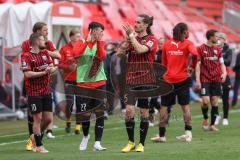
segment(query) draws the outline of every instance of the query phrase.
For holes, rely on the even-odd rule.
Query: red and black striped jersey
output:
[[[197,48],[198,52],[198,61],[202,62],[201,63],[200,72],[200,81],[203,82],[221,82],[221,76],[222,72],[221,67],[221,63],[223,63],[222,53],[220,48],[216,46],[211,46],[211,47],[205,44],[203,44]]]
[[[47,50],[42,50],[38,53],[36,53],[26,52],[21,55],[21,68],[23,72],[30,71],[39,72],[44,71],[51,63],[52,65],[52,60]],[[24,78],[25,83],[25,87],[27,96],[39,96],[46,95],[50,93],[51,93],[50,82],[51,84],[51,76],[50,74],[46,74],[46,75],[36,78]]]
[[[130,85],[132,85],[152,83],[155,81],[153,72],[149,72],[151,71],[151,66],[154,61],[156,53],[158,47],[158,43],[156,38],[152,35],[147,35],[143,37],[136,37],[136,38],[139,43],[148,47],[148,52],[144,53],[137,53],[136,49],[132,46],[131,45],[128,51],[127,50],[128,58],[128,63],[126,77],[126,83]]]

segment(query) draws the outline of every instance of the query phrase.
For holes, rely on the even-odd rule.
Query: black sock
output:
[[[160,137],[164,137],[165,136],[166,128],[164,127],[159,127],[159,135]]]
[[[28,118],[27,116],[28,121],[28,125],[29,135],[30,137],[33,133],[33,117],[29,115],[31,114],[29,112],[28,114]]]
[[[126,128],[129,140],[129,141],[134,142],[134,133],[135,123],[134,118],[129,118],[131,119],[125,120],[125,122]]]
[[[104,127],[104,117],[100,117],[96,119],[95,130],[95,141],[101,141],[103,131]]]
[[[41,135],[42,134],[34,134],[35,142],[37,147],[42,146]]]
[[[90,125],[90,121],[84,121],[83,123],[82,121],[82,126],[83,134],[85,137],[88,136],[89,132]]]
[[[223,106],[223,117],[224,119],[228,119],[229,106]]]
[[[208,105],[204,105],[201,107],[203,116],[204,119],[208,119]]]
[[[49,133],[53,133],[52,129],[47,129],[46,133],[48,134]]]
[[[144,145],[146,137],[148,131],[149,123],[148,118],[142,118],[140,124],[140,142],[143,146]]]
[[[44,131],[45,130],[41,131],[41,142],[44,136]]]
[[[69,128],[71,127],[71,122],[66,121],[68,122],[66,122],[66,127],[70,127]]]
[[[218,107],[216,106],[212,106],[211,115],[211,125],[214,125],[215,124],[216,116],[217,118]]]
[[[188,125],[185,125],[185,131],[188,131],[186,130],[191,131],[192,130],[192,126]]]

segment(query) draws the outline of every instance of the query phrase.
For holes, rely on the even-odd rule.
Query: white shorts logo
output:
[[[86,103],[82,103],[84,104],[81,104],[81,111],[86,111]]]
[[[31,110],[33,111],[37,111],[37,109],[36,104],[31,104]]]
[[[201,94],[204,95],[206,94],[206,89],[204,88],[201,89]]]

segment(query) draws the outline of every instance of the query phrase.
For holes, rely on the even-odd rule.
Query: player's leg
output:
[[[229,76],[227,76],[227,78],[225,82],[224,82],[222,86],[223,92],[222,98],[223,102],[223,125],[227,125],[229,124],[228,120],[229,104],[229,92],[231,88],[231,84]]]
[[[144,152],[144,147],[145,141],[147,134],[149,126],[149,118],[148,120],[149,106],[148,100],[147,98],[145,99],[138,99],[138,106],[140,109],[140,138],[139,144],[137,145],[136,150],[138,152]]]
[[[33,117],[29,109],[28,108],[27,116],[28,124],[29,138],[27,141],[26,145],[26,149],[27,151],[31,151],[33,148],[33,147],[35,144],[34,136],[33,131]]]
[[[52,95],[50,94],[48,95],[46,95],[42,97],[43,109],[42,108],[43,114],[43,116],[41,128],[41,134],[43,139],[43,136],[44,132],[47,128],[47,137],[50,138],[54,138],[56,137],[52,135],[52,131],[49,131],[49,126],[52,126],[53,119],[53,115],[52,110],[53,110],[52,106],[53,98],[52,100]]]
[[[201,108],[203,117],[202,126],[202,127],[204,130],[208,130],[209,128],[208,116],[208,112],[210,100],[210,83],[202,83],[201,86],[201,90],[202,104]]]
[[[90,137],[89,133],[90,123],[91,112],[89,112],[89,107],[90,99],[88,98],[84,98],[80,96],[77,95],[76,98],[76,106],[77,108],[76,115],[78,115],[79,119],[82,124],[83,137],[79,147],[79,150],[83,150],[82,151],[87,149],[88,143]]]
[[[192,132],[191,117],[191,113],[189,104],[190,102],[190,90],[189,79],[185,81],[177,84],[176,92],[178,100],[178,103],[181,105],[183,113],[183,117],[185,128],[185,134],[184,134],[181,136],[177,137],[177,139],[183,140],[187,142],[190,142],[192,139]]]
[[[125,120],[125,124],[128,136],[128,143],[122,150],[123,153],[125,153],[129,152],[134,149],[135,149],[134,136],[134,132],[135,124],[134,115],[135,113],[134,108],[135,102],[136,102],[134,97],[129,97],[131,96],[127,97],[126,101],[126,105]]]
[[[167,122],[168,124],[168,109],[169,111],[168,107],[171,106],[175,105],[176,101],[176,96],[175,91],[172,91],[172,92],[168,94],[161,97],[161,105],[159,113],[160,115],[159,131],[159,135],[152,138],[151,139],[152,141],[157,142],[166,142],[166,137],[165,137]]]
[[[210,100],[212,108],[211,113],[211,119],[210,130],[213,131],[217,131],[220,130],[216,128],[215,123],[217,116],[219,115],[218,110],[218,99],[221,95],[222,97],[222,88],[221,83],[211,83],[210,92],[210,96],[211,94]]]
[[[73,97],[74,99],[73,95],[66,95],[66,101],[65,110],[66,120],[66,124],[65,129],[66,133],[70,133],[71,129],[71,118],[73,106]]]
[[[33,129],[34,137],[36,145],[33,149],[34,152],[43,153],[48,153],[48,151],[43,147],[42,140],[41,132],[42,118],[43,104],[42,97],[38,96],[36,97],[28,97],[28,101],[31,113],[33,117]]]
[[[94,111],[95,115],[96,115],[95,132],[95,140],[94,149],[95,151],[99,151],[106,150],[106,148],[102,147],[101,142],[102,137],[104,128],[104,113],[106,110],[106,104],[104,102],[100,102],[101,104],[100,103],[99,105],[99,101],[95,100],[95,104],[97,107]]]

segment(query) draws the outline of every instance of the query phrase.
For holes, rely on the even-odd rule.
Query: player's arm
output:
[[[195,69],[198,61],[198,52],[196,48],[193,44],[194,43],[190,43],[190,45],[188,47],[189,53],[191,53],[192,57],[191,71],[192,73]]]
[[[97,41],[97,48],[96,55],[99,60],[104,60],[106,57],[107,56],[105,48],[105,43],[102,41]]]
[[[61,57],[60,53],[59,53],[55,51],[49,51],[49,55],[53,58],[57,59],[61,59]]]
[[[127,25],[123,26],[123,28],[125,31],[127,35],[128,38],[129,36],[129,41],[131,45],[135,48],[136,52],[139,54],[145,53],[149,51],[149,48],[145,45],[140,44],[135,37],[133,29],[128,23]]]
[[[69,62],[67,60],[64,48],[62,47],[60,50],[61,58],[59,62],[59,63],[58,67],[66,71],[70,71],[74,69],[72,68],[75,68],[75,63],[76,65],[75,60],[73,57],[71,60],[71,64],[69,64]]]
[[[201,70],[200,72],[201,65],[201,61],[198,61],[196,65],[195,73],[196,77],[196,87],[197,89],[201,89],[201,83],[200,78],[200,74]]]
[[[222,82],[225,82],[227,74],[226,71],[226,66],[225,66],[223,57],[222,56],[219,60],[219,61],[221,64],[221,70],[222,72],[221,76]]]
[[[87,46],[87,42],[86,41],[82,41],[83,40],[76,42],[76,43],[73,48],[73,54],[75,59],[77,59],[82,56]]]
[[[52,64],[54,63],[49,64],[49,65],[47,69],[50,71],[47,71],[51,74],[55,74],[54,73],[57,69],[57,67]]]
[[[201,56],[201,51],[199,47],[197,50],[198,53],[196,67],[195,71],[196,79],[196,87],[197,89],[201,89],[201,84],[200,77],[201,69],[200,71],[201,65],[201,61],[202,57]]]
[[[166,49],[165,45],[163,45],[162,52],[162,65],[167,66],[167,62]]]
[[[37,72],[31,71],[25,71],[24,74],[27,78],[31,79],[32,78],[36,78],[41,77],[47,74],[48,74],[48,70],[44,70],[46,71]]]

